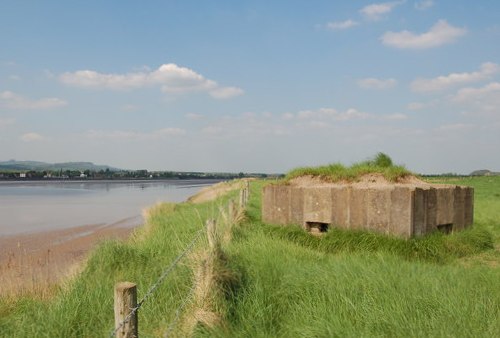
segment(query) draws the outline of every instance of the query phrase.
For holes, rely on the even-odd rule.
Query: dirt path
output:
[[[244,181],[249,179],[242,179],[240,180],[236,180],[218,183],[212,186],[206,187],[201,190],[196,194],[190,197],[187,201],[193,203],[201,203],[213,200],[229,192],[234,190],[243,188]]]

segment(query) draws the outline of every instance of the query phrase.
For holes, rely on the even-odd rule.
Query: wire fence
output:
[[[191,301],[192,301],[195,289],[195,285],[193,285],[189,291],[188,295],[187,296],[184,300],[179,306],[176,310],[175,313],[174,318],[167,328],[165,332],[164,337],[167,338],[173,333],[173,331],[177,324],[181,314],[187,304]]]
[[[195,245],[205,232],[208,231],[209,243],[210,241],[210,231],[209,227],[210,221],[207,221],[207,226],[197,232],[192,240],[186,247],[171,263],[163,272],[153,285],[149,289],[141,300],[134,307],[127,309],[128,314],[122,320],[115,324],[115,328],[111,332],[109,336],[111,338],[118,335],[116,334],[133,319],[137,324],[137,312],[146,301],[170,274],[178,264],[195,246]],[[174,318],[168,326],[163,337],[169,337],[172,333],[178,322],[181,314],[185,307],[193,298],[195,288],[194,284],[189,291],[188,295],[184,299],[175,311]],[[240,203],[239,207],[240,211],[243,211],[249,199],[249,185],[247,181],[245,184],[245,188],[240,191]],[[135,336],[122,332],[122,335],[117,336],[122,337]],[[229,209],[229,214],[231,214],[233,210],[232,200]],[[212,222],[215,227],[215,221]],[[115,317],[116,315],[116,307],[115,309]],[[134,326],[137,327],[136,323]]]
[[[204,229],[200,229],[197,233],[193,239],[189,244],[184,251],[180,253],[164,271],[154,284],[152,285],[142,299],[138,302],[136,306],[130,310],[130,312],[123,320],[120,324],[113,329],[109,336],[110,338],[115,336],[118,331],[132,318],[141,307],[144,303],[155,291],[174,269],[183,257],[193,249],[197,241],[201,238],[204,233]]]

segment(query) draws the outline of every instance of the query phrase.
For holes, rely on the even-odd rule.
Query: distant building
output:
[[[20,173],[19,177],[22,178],[26,178],[27,177],[26,173]]]

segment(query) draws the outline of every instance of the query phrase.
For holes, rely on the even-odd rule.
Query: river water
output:
[[[165,180],[161,181],[95,181],[73,182],[63,181],[59,182],[0,182],[0,236],[60,229],[83,225],[96,224],[108,225],[113,224],[128,227],[138,226],[142,223],[142,210],[153,205],[158,202],[181,202],[197,192],[203,187],[218,182],[213,180]]]

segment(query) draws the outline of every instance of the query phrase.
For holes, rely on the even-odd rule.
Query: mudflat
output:
[[[108,239],[126,239],[135,228],[130,225],[135,221],[131,219],[125,219],[112,224],[96,224],[86,225],[70,228],[33,233],[5,236],[0,237],[0,295],[17,294],[25,292],[37,292],[37,290],[45,290],[80,271],[88,252],[99,243]]]
[[[85,260],[91,250],[104,240],[113,239],[123,240],[128,238],[134,229],[146,221],[139,216],[135,216],[110,224],[105,223],[93,224],[61,229],[56,229],[33,233],[16,234],[0,236],[0,295],[18,295],[25,292],[32,293],[40,293],[49,290],[51,286],[58,285],[66,279],[78,273],[85,265]],[[188,203],[201,203],[210,201],[232,190],[242,187],[242,181],[230,181],[207,186],[200,190],[199,185],[191,189],[184,189],[184,194],[196,190],[200,191],[188,199]]]

